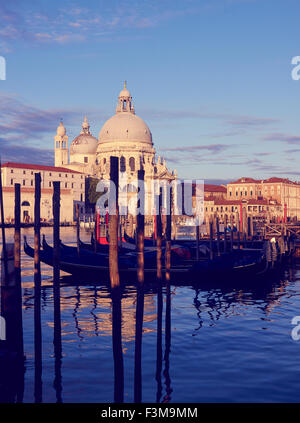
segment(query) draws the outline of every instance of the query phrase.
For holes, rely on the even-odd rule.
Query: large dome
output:
[[[86,116],[82,125],[82,130],[79,136],[76,137],[72,142],[70,148],[70,154],[95,154],[97,149],[98,140],[90,134],[90,127],[88,123]]]
[[[146,123],[139,117],[132,113],[123,111],[122,113],[118,113],[110,118],[106,122],[103,126],[99,134],[99,143],[104,143],[120,141],[140,142],[145,143],[152,145],[152,135],[150,130]]]

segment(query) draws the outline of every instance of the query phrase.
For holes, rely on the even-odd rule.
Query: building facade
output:
[[[47,221],[51,220],[53,216],[52,207],[53,185],[53,181],[60,181],[61,191],[61,205],[60,218],[61,222],[73,222],[75,217],[75,208],[78,203],[80,214],[84,215],[85,195],[85,176],[78,172],[62,167],[46,166],[30,164],[8,162],[3,164],[1,169],[3,189],[5,222],[12,223],[14,219],[14,184],[18,182],[21,186],[21,222],[32,223],[34,219],[34,209],[35,173],[41,173],[41,221]]]
[[[272,178],[262,180],[258,180],[251,178],[241,178],[238,180],[227,185],[227,198],[230,200],[245,200],[262,199],[275,202],[281,205],[281,218],[288,220],[300,219],[300,184],[283,178],[272,177]]]

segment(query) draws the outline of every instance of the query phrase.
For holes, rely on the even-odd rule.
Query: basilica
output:
[[[155,179],[166,180],[170,181],[176,179],[176,171],[170,171],[167,167],[165,160],[159,157],[156,158],[156,152],[153,144],[151,131],[145,122],[138,116],[135,113],[132,97],[127,87],[125,81],[124,86],[119,95],[115,114],[105,122],[99,134],[98,139],[92,135],[87,117],[84,118],[81,132],[71,143],[69,149],[68,144],[68,136],[65,128],[62,122],[59,124],[55,138],[55,166],[67,168],[98,179],[109,179],[110,171],[110,156],[116,156],[119,158],[120,174],[126,173],[128,183],[137,179],[137,173],[142,167],[145,172],[145,180],[148,181]]]

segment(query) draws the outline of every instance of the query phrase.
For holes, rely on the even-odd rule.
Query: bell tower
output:
[[[68,137],[66,134],[66,130],[64,126],[62,120],[57,128],[57,133],[54,139],[55,141],[55,166],[58,167],[62,166],[67,165],[69,161],[68,158]]]

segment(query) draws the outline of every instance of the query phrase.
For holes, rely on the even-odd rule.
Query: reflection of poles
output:
[[[171,385],[171,381],[169,371],[169,362],[170,364],[169,358],[171,347],[171,299],[170,284],[171,283],[167,282],[166,289],[166,307],[165,330],[165,352],[164,356],[165,366],[163,374],[164,374],[165,380],[166,390],[166,394],[163,399],[163,403],[170,402],[172,390]]]
[[[158,284],[157,299],[157,348],[156,371],[157,390],[156,397],[156,402],[159,403],[161,398],[162,392],[161,372],[162,370],[162,318],[163,306],[162,287],[160,283]]]
[[[142,350],[142,334],[143,324],[144,302],[144,290],[143,285],[138,284],[137,288],[137,292],[136,315],[136,322],[135,345],[135,356],[134,379],[134,403],[142,403],[142,366],[141,362]]]
[[[35,251],[34,258],[34,340],[35,362],[35,387],[34,394],[36,403],[42,403],[42,342],[41,319],[41,276],[39,252],[40,250],[40,211],[41,189],[41,177],[40,173],[35,173],[35,201],[34,224],[34,247]]]
[[[112,289],[112,337],[113,347],[114,369],[114,402],[118,403],[122,403],[124,400],[124,369],[123,360],[122,343],[121,322],[122,324],[121,296],[120,287],[116,287]]]
[[[62,390],[61,377],[61,362],[62,356],[61,333],[61,322],[60,299],[60,274],[59,263],[60,259],[59,254],[59,230],[60,208],[60,182],[55,181],[53,184],[54,189],[53,202],[53,215],[54,219],[53,238],[54,249],[53,254],[53,271],[54,279],[53,277],[54,299],[54,339],[53,341],[54,345],[55,367],[55,373],[54,386],[56,394],[57,403],[61,403],[62,399],[61,394]]]

